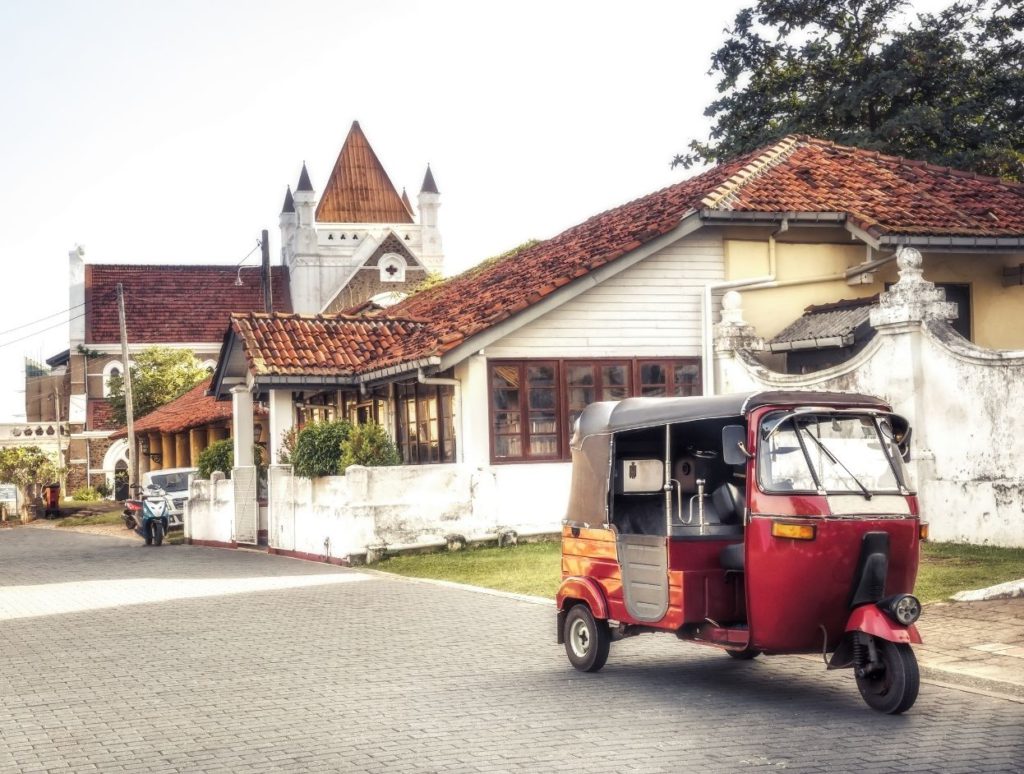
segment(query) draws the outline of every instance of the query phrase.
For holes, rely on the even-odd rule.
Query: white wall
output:
[[[702,230],[680,240],[596,286],[486,348],[487,358],[535,358],[699,356],[701,352],[701,292],[704,284],[724,279],[724,256],[722,236],[710,230]]]
[[[228,544],[234,542],[234,493],[233,484],[230,479],[222,479],[218,481],[209,481],[193,479],[190,488],[190,496],[186,506],[184,522],[185,537],[193,540]]]
[[[763,367],[748,353],[730,353],[720,360],[723,393],[765,388],[845,390],[877,395],[886,399],[913,425],[911,470],[917,487],[923,520],[929,522],[932,540],[1024,547],[1024,352],[982,350],[956,334],[942,321],[931,320],[922,324],[879,331],[872,343],[850,361],[822,371],[799,376],[779,374]]]

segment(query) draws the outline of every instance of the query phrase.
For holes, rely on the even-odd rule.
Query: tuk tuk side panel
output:
[[[745,555],[747,610],[751,636],[756,647],[769,652],[821,651],[823,644],[822,625],[827,633],[829,651],[838,645],[844,633],[864,532],[883,531],[890,535],[890,553],[886,581],[886,594],[911,593],[916,576],[918,556],[918,520],[912,519],[835,520],[822,518],[798,520],[816,525],[815,539],[811,540],[772,537],[771,531],[773,517],[754,516],[747,527]]]
[[[588,579],[598,584],[608,605],[609,617],[616,618],[622,605],[622,590],[621,571],[618,563],[616,551],[615,532],[609,528],[588,528],[568,524],[563,527],[562,540],[561,570],[563,579],[574,577]]]
[[[709,618],[724,624],[746,621],[745,594],[743,578],[741,574],[727,572],[720,567],[719,556],[723,548],[738,541],[734,540],[670,540],[670,576],[673,582],[673,587],[678,589],[678,598],[671,598],[670,610],[665,623],[675,628],[688,623],[700,623]]]

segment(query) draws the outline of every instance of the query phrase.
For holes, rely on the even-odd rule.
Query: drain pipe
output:
[[[712,295],[715,291],[735,289],[776,282],[776,235],[783,233],[789,229],[789,218],[783,218],[779,228],[770,234],[768,240],[768,274],[760,277],[710,283],[706,283],[703,288],[702,309],[702,392],[704,396],[715,395],[715,380],[713,356],[713,344]]]
[[[462,433],[463,421],[462,388],[460,379],[439,377],[428,377],[424,375],[423,368],[418,368],[417,373],[417,382],[424,385],[449,386],[454,387],[454,403],[453,410],[455,418],[456,462],[464,462],[464,441]]]
[[[735,280],[706,284],[703,288],[702,311],[702,344],[703,396],[715,395],[715,378],[713,366],[713,345],[712,292],[737,289],[754,290],[797,286],[850,279],[875,270],[895,260],[897,253],[859,264],[842,272],[834,274],[780,281],[776,279],[776,253],[775,236],[788,230],[788,219],[784,218],[779,229],[769,235],[769,274],[761,277]]]

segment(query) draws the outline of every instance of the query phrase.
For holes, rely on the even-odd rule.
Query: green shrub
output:
[[[340,469],[343,473],[350,465],[375,466],[399,465],[402,461],[396,446],[383,427],[374,423],[362,424],[352,428],[346,440],[342,442]]]
[[[73,501],[90,502],[101,500],[103,496],[97,489],[90,486],[83,486],[76,489],[72,494]]]
[[[234,467],[233,448],[234,442],[230,438],[213,443],[200,453],[197,465],[197,479],[209,480],[214,471],[220,471],[224,473],[226,478],[230,478],[232,469]],[[264,457],[265,453],[263,447],[258,444],[253,445],[253,459],[256,466],[260,467],[265,465]]]
[[[213,443],[200,453],[197,466],[198,470],[197,477],[208,481],[214,471],[222,471],[229,479],[233,465],[233,440],[225,439]]]
[[[298,433],[291,459],[295,475],[309,478],[341,474],[341,465],[342,443],[346,440],[352,430],[352,426],[346,421],[314,423],[307,425]]]
[[[112,493],[112,488],[104,482],[99,484],[95,487],[96,491],[100,496],[102,498],[108,498]]]

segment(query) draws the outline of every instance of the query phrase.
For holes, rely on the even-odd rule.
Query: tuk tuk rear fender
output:
[[[569,609],[576,604],[586,604],[590,610],[595,619],[608,619],[608,613],[607,603],[601,589],[597,583],[591,579],[579,577],[571,577],[564,580],[559,588],[556,598],[557,610],[557,644],[564,644],[564,622]]]
[[[828,669],[834,669],[852,666],[854,632],[861,632],[890,642],[906,644],[921,644],[922,639],[915,625],[904,626],[894,621],[874,604],[865,604],[855,609],[848,619],[843,640],[835,650],[829,662]]]

